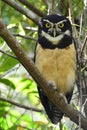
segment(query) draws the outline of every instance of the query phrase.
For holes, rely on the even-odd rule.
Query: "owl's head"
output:
[[[70,42],[72,35],[72,29],[70,21],[64,16],[63,16],[56,14],[51,14],[53,15],[48,15],[42,18],[39,23],[39,27],[38,32],[39,38],[42,37],[43,37],[52,43],[52,44],[57,45],[63,38],[68,40],[68,37]]]

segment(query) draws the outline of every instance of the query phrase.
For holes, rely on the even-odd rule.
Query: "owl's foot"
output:
[[[59,97],[58,95],[59,99],[59,101],[62,100],[67,104],[68,103],[66,97],[61,93],[59,93]]]
[[[53,81],[49,81],[49,87],[53,88],[53,91],[57,91],[57,88],[54,82]]]

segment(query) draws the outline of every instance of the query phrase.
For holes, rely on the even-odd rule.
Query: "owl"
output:
[[[69,104],[73,93],[74,86],[76,79],[76,52],[72,35],[72,27],[70,21],[64,16],[62,16],[58,14],[51,14],[53,15],[48,15],[42,18],[41,19],[39,23],[38,32],[38,38],[35,51],[35,63],[37,67],[42,75],[48,82],[50,84],[54,85],[59,95],[62,94],[66,99]],[[37,86],[38,91],[41,102],[49,118],[53,124],[57,124],[62,118],[64,114],[59,108],[57,108],[55,104],[49,99],[48,98],[49,92],[47,96],[39,86]]]

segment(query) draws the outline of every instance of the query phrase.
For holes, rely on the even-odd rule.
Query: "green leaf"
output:
[[[7,71],[12,68],[16,65],[18,64],[18,60],[14,59],[13,58],[3,54],[2,55],[0,58],[0,72],[4,72]]]
[[[4,40],[0,37],[0,48],[3,44]]]
[[[16,130],[17,128],[17,126],[13,126],[8,129],[10,130]]]
[[[7,130],[8,128],[7,129],[8,126],[7,125],[6,118],[1,118],[0,123],[0,130]]]
[[[12,88],[13,89],[15,89],[15,84],[14,86],[13,82],[8,79],[2,78],[4,79],[0,79],[0,82]]]

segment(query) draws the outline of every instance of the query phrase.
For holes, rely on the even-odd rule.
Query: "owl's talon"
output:
[[[51,81],[49,83],[49,87],[53,88],[53,91],[57,91],[57,88],[55,84]]]
[[[59,101],[62,100],[67,104],[68,103],[66,98],[61,92],[59,95]]]

